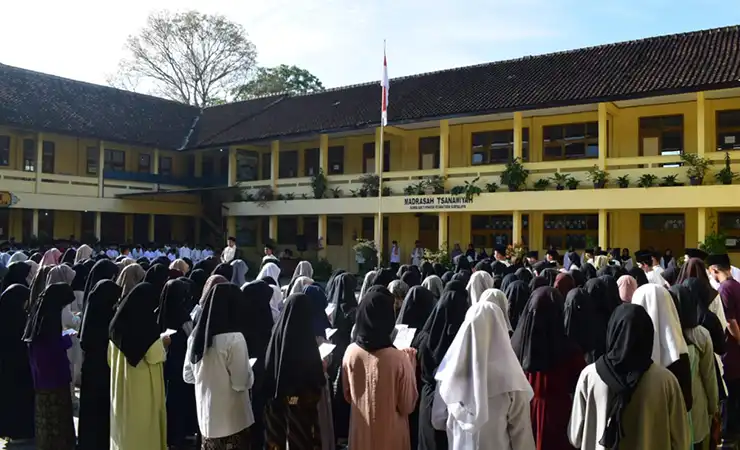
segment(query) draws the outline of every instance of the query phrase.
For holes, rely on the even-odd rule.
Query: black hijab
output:
[[[595,268],[592,264],[588,263],[585,263],[581,269],[587,282],[589,279],[596,278],[597,276],[597,272]]]
[[[608,387],[610,396],[608,403],[608,417],[607,424],[600,440],[599,444],[608,449],[617,449],[624,432],[621,421],[624,409],[629,404],[632,395],[637,387],[642,376],[652,364],[652,346],[644,344],[653,341],[654,335],[652,320],[642,306],[626,303],[619,306],[614,312],[609,322],[607,330],[607,349],[605,354],[596,361],[595,366],[597,373]]]
[[[182,280],[176,279],[167,281],[160,295],[159,306],[157,310],[157,322],[160,328],[160,333],[168,329],[179,330],[187,322],[192,320],[189,314],[188,304],[190,300],[190,285]]]
[[[142,360],[153,343],[160,338],[160,327],[157,322],[157,316],[154,306],[158,300],[160,292],[156,286],[147,282],[141,282],[133,288],[129,294],[121,301],[111,322],[109,332],[110,339],[124,355],[128,363],[135,367]]]
[[[544,276],[535,276],[530,280],[529,284],[529,288],[532,293],[535,290],[540,287],[544,287],[549,286],[548,281]]]
[[[454,275],[455,274],[451,271],[446,271],[440,278],[444,285],[445,285],[450,281],[451,281]]]
[[[664,280],[671,286],[677,283],[677,278],[679,274],[679,270],[677,266],[671,265],[663,271],[661,275]]]
[[[492,275],[494,273],[493,269],[491,265],[488,261],[480,261],[475,265],[474,270],[477,271],[484,271]]]
[[[595,316],[594,305],[587,291],[582,288],[576,288],[568,292],[565,302],[564,323],[565,331],[566,335],[576,343],[584,354],[591,352],[598,346],[596,342],[601,341],[601,348],[605,348],[604,329],[598,323]]]
[[[76,253],[76,250],[72,248],[68,248],[64,253],[60,261],[60,264],[65,264],[74,265]]]
[[[326,385],[326,381],[321,359],[313,332],[311,320],[311,301],[305,294],[291,294],[287,299],[280,317],[273,330],[266,352],[264,390],[269,398],[278,398],[302,395],[308,392],[318,393],[322,387]]]
[[[367,294],[357,309],[356,321],[355,325],[356,333],[356,338],[355,343],[362,348],[370,353],[393,346],[391,338],[395,325],[395,315],[393,306],[394,302],[392,296],[384,292],[378,290]]]
[[[451,282],[452,281],[456,281],[461,282],[464,286],[465,284],[466,286],[470,279],[470,272],[467,270],[463,270],[453,275]]]
[[[583,272],[579,269],[574,269],[569,272],[572,277],[573,277],[576,287],[579,288],[583,287],[585,285],[586,279],[584,272]]]
[[[40,299],[43,292],[46,287],[46,281],[52,268],[51,266],[40,266],[37,271],[30,287],[31,290],[27,307],[28,312],[33,311]]]
[[[62,309],[74,301],[75,297],[70,285],[66,283],[54,283],[45,288],[40,297],[26,324],[23,340],[28,343],[34,342],[36,339],[61,338],[62,329],[61,314]]]
[[[563,297],[557,289],[550,287],[540,287],[534,291],[512,337],[512,346],[525,372],[547,372],[563,362],[576,348],[573,342],[566,335],[564,325]]]
[[[547,268],[542,272],[541,276],[545,278],[548,284],[548,286],[553,287],[558,274],[560,273],[557,269],[551,268]]]
[[[30,291],[27,286],[20,284],[12,284],[5,289],[0,295],[0,339],[5,349],[4,352],[17,346],[21,341],[24,331],[27,318],[25,307],[27,301],[30,295]],[[20,344],[24,349],[26,345]]]
[[[499,275],[503,276],[507,274],[507,271],[508,267],[503,262],[499,261],[495,261],[492,265],[490,263],[486,263],[490,269],[490,273],[495,275]]]
[[[463,270],[468,270],[469,272],[471,268],[470,266],[470,262],[466,256],[465,255],[461,255],[456,258],[455,267],[455,273],[458,273]]]
[[[90,273],[90,269],[89,269],[81,263],[77,263],[72,268],[75,272],[75,276],[71,284],[73,291],[80,291],[84,292],[86,286],[86,282],[88,277]]]
[[[263,363],[264,356],[270,339],[274,322],[270,302],[274,291],[270,285],[263,280],[257,280],[244,285],[242,289],[244,299],[244,303],[240,315],[240,320],[243,325],[242,332],[247,342],[249,352],[251,357],[255,357]]]
[[[224,276],[227,280],[231,280],[233,276],[233,268],[230,264],[224,263],[220,263],[222,264],[218,264],[211,274],[212,275],[220,275]]]
[[[110,280],[115,280],[119,270],[118,266],[112,261],[108,259],[101,259],[94,264],[87,278],[84,291],[83,300],[83,308],[86,303],[91,290],[99,281],[107,279]]]
[[[445,267],[440,263],[434,263],[433,265],[434,271],[437,276],[441,277],[446,271]]]
[[[396,280],[396,275],[392,270],[387,268],[383,268],[378,271],[374,280],[373,285],[376,286],[382,286],[387,287],[390,282]]]
[[[699,316],[699,308],[697,298],[689,289],[679,283],[678,285],[670,286],[669,291],[674,302],[679,318],[684,337],[689,345],[696,344],[686,332],[693,329],[700,325]]]
[[[2,286],[0,286],[0,293],[12,285],[17,284],[28,287],[27,279],[31,271],[31,265],[27,264],[24,262],[13,262],[8,266],[8,270],[3,278]]]
[[[326,285],[326,294],[328,299],[331,299],[333,296],[333,292],[335,285],[335,281],[338,276],[346,272],[344,269],[336,269],[331,275]]]
[[[612,275],[604,275],[598,278],[605,283],[606,287],[606,292],[605,290],[607,304],[610,309],[610,315],[613,310],[620,306],[622,302],[617,281]]]
[[[521,315],[524,311],[528,302],[531,292],[527,284],[520,279],[509,284],[504,292],[508,300],[508,310],[509,320],[513,329],[516,329]]]
[[[612,298],[612,294],[606,281],[599,277],[588,280],[585,286],[585,289],[588,293],[594,305],[594,309],[596,313],[601,315],[604,319],[604,326],[608,323],[610,317],[614,309],[622,303],[618,293],[618,287],[617,290],[617,298],[619,302],[617,305]]]
[[[98,352],[103,354],[107,351],[109,338],[109,326],[115,312],[115,306],[119,299],[122,291],[121,287],[111,280],[100,280],[92,289],[89,295],[87,303],[84,310],[83,319],[80,335],[80,344],[82,349],[87,353]]]
[[[429,290],[421,286],[415,286],[409,290],[403,302],[396,321],[397,324],[404,324],[411,328],[420,329],[424,326],[432,311],[436,302],[434,294]]]
[[[404,282],[410,288],[421,285],[421,276],[417,272],[409,270],[402,275],[400,281]]]
[[[410,270],[410,265],[406,264],[402,264],[399,268],[396,273],[396,276],[400,279],[404,274]]]
[[[428,261],[424,261],[421,266],[421,275],[422,279],[426,279],[428,276],[435,275],[436,273],[434,269],[434,267],[432,263]]]
[[[525,268],[520,268],[515,271],[515,275],[516,275],[518,279],[528,284],[532,279],[534,277],[533,273],[529,270]]]
[[[36,252],[29,257],[29,260],[31,260],[37,263],[39,265],[43,257],[42,253]]]
[[[165,284],[169,279],[169,271],[168,267],[162,264],[156,263],[151,266],[146,272],[143,281],[144,282],[152,284],[157,290],[159,295],[163,289]]]
[[[637,281],[638,287],[642,286],[649,283],[649,282],[645,273],[640,267],[634,267],[629,270],[629,275],[631,275]]]
[[[332,298],[328,298],[328,301],[335,306],[331,319],[332,326],[338,330],[332,340],[335,344],[341,340],[345,340],[348,344],[354,321],[355,310],[358,305],[355,296],[355,289],[357,285],[355,277],[351,274],[347,273],[343,273],[336,278]]]
[[[213,339],[216,335],[240,331],[239,322],[240,316],[239,311],[243,298],[243,294],[239,287],[230,283],[222,283],[216,285],[210,290],[202,311],[201,317],[193,331],[193,338],[190,362],[194,364],[202,360],[205,351],[213,345]],[[171,280],[164,289],[172,289],[170,283],[177,280]]]
[[[208,274],[204,270],[200,269],[196,269],[191,271],[188,277],[190,280],[194,282],[194,286],[193,297],[197,299],[201,297],[206,282],[208,278]]]
[[[519,277],[515,274],[507,274],[502,280],[500,290],[504,291],[505,292],[509,285],[513,283],[514,282],[519,280]]]

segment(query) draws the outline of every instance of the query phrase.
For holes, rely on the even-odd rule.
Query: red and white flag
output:
[[[388,110],[389,88],[389,84],[387,62],[386,53],[384,44],[384,52],[383,71],[381,83],[382,90],[381,111],[381,125],[386,127],[388,120]]]

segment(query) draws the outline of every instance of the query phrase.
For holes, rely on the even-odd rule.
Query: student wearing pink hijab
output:
[[[45,252],[40,265],[43,266],[49,266],[58,265],[61,258],[63,254],[56,248],[52,248]]]
[[[632,276],[628,275],[622,275],[617,281],[617,283],[621,300],[626,303],[630,303],[632,299],[634,293],[638,287],[638,283]]]

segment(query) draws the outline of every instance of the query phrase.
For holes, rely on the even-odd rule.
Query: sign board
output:
[[[429,210],[438,211],[462,209],[466,209],[467,207],[473,200],[468,200],[462,195],[451,195],[438,195],[418,196],[404,197],[404,206],[410,210]]]
[[[18,197],[11,193],[7,191],[0,191],[0,208],[6,208],[14,205],[18,203]]]

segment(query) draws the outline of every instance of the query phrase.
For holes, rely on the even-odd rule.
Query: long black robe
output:
[[[34,437],[34,403],[35,395],[27,348],[22,339],[26,318],[24,306],[30,296],[30,290],[25,286],[18,284],[14,284],[7,287],[0,297],[0,436],[15,439],[30,439]]]

